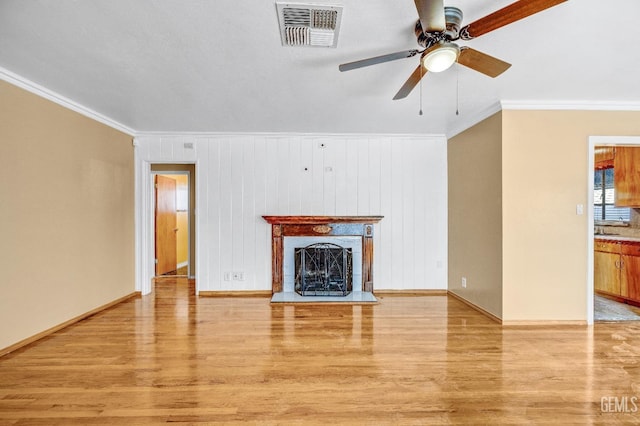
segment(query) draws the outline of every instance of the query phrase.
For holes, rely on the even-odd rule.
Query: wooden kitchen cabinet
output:
[[[595,168],[598,169],[609,168],[614,166],[615,147],[611,146],[595,146]]]
[[[617,295],[621,295],[620,282],[620,272],[618,267],[620,259],[620,243],[610,241],[596,240],[594,246],[595,250],[594,257],[594,286],[595,290],[608,294]]]
[[[626,244],[624,243],[620,245],[621,255],[621,288],[626,289],[626,297],[635,300],[640,301],[640,244]]]
[[[615,199],[615,205],[619,207],[640,207],[640,147],[631,147],[619,146],[615,148],[614,169]]]
[[[616,297],[635,304],[640,304],[640,243],[636,243],[620,241],[608,241],[596,240],[594,247],[594,289],[598,292],[607,295]]]
[[[622,255],[621,258],[622,262],[621,275],[621,287],[625,289],[627,294],[623,296],[636,301],[640,301],[640,256],[636,256]]]
[[[594,287],[596,291],[614,295],[620,295],[620,273],[617,265],[621,255],[616,254],[596,251],[594,254]]]

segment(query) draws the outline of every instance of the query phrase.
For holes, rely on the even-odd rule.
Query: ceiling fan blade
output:
[[[460,48],[460,53],[458,59],[458,63],[493,78],[497,77],[511,67],[511,64],[471,48],[465,46]]]
[[[421,52],[415,49],[405,51],[388,54],[370,58],[356,61],[339,65],[339,70],[343,72],[346,71],[382,63],[400,59],[412,57]]]
[[[420,64],[414,71],[407,80],[397,93],[393,98],[393,100],[403,99],[408,96],[413,89],[420,81],[422,77],[427,74],[427,70]]]
[[[509,24],[564,2],[568,0],[520,0],[479,19],[464,27],[460,32],[463,39],[468,40],[482,35]]]
[[[421,24],[424,32],[435,31],[444,31],[446,28],[444,8],[444,0],[414,0]]]

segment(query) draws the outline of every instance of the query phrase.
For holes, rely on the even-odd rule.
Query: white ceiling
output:
[[[427,75],[422,84],[424,115],[420,116],[419,86],[405,100],[393,101],[393,96],[418,64],[418,56],[343,73],[338,71],[338,64],[417,47],[413,30],[417,15],[413,1],[366,0],[315,0],[316,4],[342,4],[344,11],[337,49],[282,47],[274,0],[0,0],[0,66],[5,76],[13,74],[44,87],[137,132],[294,132],[317,133],[423,133],[448,134],[469,126],[495,108],[501,100],[545,104],[553,103],[627,105],[633,109],[640,105],[640,29],[640,0],[572,0],[463,44],[514,64],[495,80],[459,65],[444,73]],[[465,15],[463,26],[510,3],[514,0],[445,0],[445,5],[461,7]],[[457,100],[460,114],[455,116]]]

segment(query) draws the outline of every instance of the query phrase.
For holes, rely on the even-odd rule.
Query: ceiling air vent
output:
[[[343,6],[332,5],[303,4],[291,3],[277,3],[276,4],[279,20],[282,43],[285,46],[307,46],[336,47]]]

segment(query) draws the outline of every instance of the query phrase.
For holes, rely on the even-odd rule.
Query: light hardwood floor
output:
[[[194,298],[184,279],[169,278],[157,285],[155,294],[127,301],[0,359],[0,424],[85,425],[137,425],[166,423],[339,424],[397,425],[448,424],[639,424],[640,413],[611,413],[625,401],[629,412],[640,402],[640,366],[640,326],[636,323],[610,323],[587,326],[503,327],[449,296],[384,297],[374,306],[270,305],[268,298]]]

